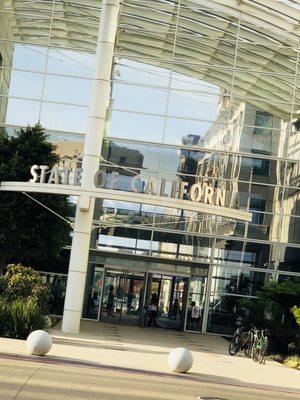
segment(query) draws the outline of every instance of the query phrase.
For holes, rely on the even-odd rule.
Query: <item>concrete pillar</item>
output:
[[[113,60],[113,55],[118,23],[118,18],[120,7],[120,0],[103,0],[102,5],[96,53],[92,90],[91,101],[89,109],[88,126],[85,140],[83,157],[81,186],[87,189],[94,188],[94,176],[99,167],[102,142],[104,134],[106,111],[109,103],[110,95],[110,83]],[[95,199],[84,195],[78,197],[69,267],[67,286],[62,325],[62,331],[69,333],[77,333],[79,332],[84,296],[86,276],[88,264],[89,250],[90,241]]]

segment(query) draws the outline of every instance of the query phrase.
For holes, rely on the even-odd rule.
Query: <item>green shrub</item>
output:
[[[29,334],[33,331],[39,329],[45,329],[47,324],[43,311],[35,301],[31,299],[27,301],[18,299],[13,301],[10,305],[9,309],[9,321],[8,326],[9,336],[20,339],[26,339]]]
[[[22,266],[21,264],[9,264],[6,272],[2,279],[2,297],[6,299],[9,302],[19,299],[35,301],[46,315],[48,311],[48,305],[51,297],[49,285],[44,284],[40,274],[31,268]]]
[[[297,368],[300,364],[300,357],[296,355],[292,356],[290,356],[284,359],[284,360],[283,364],[288,367],[293,368]]]
[[[298,326],[299,325],[300,327],[300,307],[297,307],[296,305],[294,306],[290,309],[291,312],[294,316],[295,320]]]
[[[8,328],[8,324],[10,313],[10,309],[8,304],[5,300],[0,297],[0,336],[5,336],[7,332]]]

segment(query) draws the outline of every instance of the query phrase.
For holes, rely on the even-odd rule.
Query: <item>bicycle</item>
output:
[[[266,357],[268,349],[269,340],[268,335],[269,335],[268,330],[261,330],[256,334],[255,339],[253,344],[252,357],[254,362],[257,362],[261,364],[265,364]]]
[[[247,347],[249,336],[249,332],[243,330],[243,328],[237,328],[232,339],[231,339],[228,350],[230,355],[236,355],[239,351],[244,350],[246,355],[247,355],[246,350],[247,352],[248,345]]]

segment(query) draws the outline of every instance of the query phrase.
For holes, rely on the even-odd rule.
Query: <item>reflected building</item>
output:
[[[193,2],[179,1],[125,0],[119,14],[110,80],[110,97],[106,103],[105,124],[102,140],[99,168],[107,174],[107,190],[115,179],[114,190],[132,192],[132,178],[138,175],[135,188],[141,194],[150,188],[162,198],[178,198],[181,184],[186,183],[181,198],[190,202],[192,185],[225,191],[224,205],[218,205],[212,213],[175,208],[168,204],[126,201],[109,197],[95,201],[88,265],[81,266],[86,287],[82,311],[83,318],[109,322],[107,307],[112,309],[118,323],[145,326],[145,310],[155,292],[159,298],[159,323],[166,328],[191,330],[225,335],[233,332],[240,321],[246,322],[250,312],[242,306],[244,298],[254,302],[258,291],[270,280],[300,279],[300,208],[299,204],[300,132],[299,51],[297,29],[300,18],[300,11],[294,2],[269,1],[268,7],[261,4],[259,21],[255,2],[242,3],[232,9],[227,1]],[[96,59],[97,39],[101,8],[105,1],[70,1],[24,2],[0,0],[0,55],[1,89],[0,122],[8,131],[40,121],[65,164],[81,168],[85,137],[89,134],[89,108],[95,82],[93,77]],[[233,215],[221,216],[220,207],[251,213],[251,221],[247,222]],[[202,312],[196,327],[191,324],[190,305],[193,300]],[[65,251],[72,250],[66,243]]]
[[[0,41],[0,122],[4,124],[6,114],[8,99],[10,81],[11,73],[12,62],[13,48],[13,44],[11,40],[12,36],[12,29],[6,18],[4,13],[5,11],[2,1],[0,4],[0,34],[2,39],[4,39]]]

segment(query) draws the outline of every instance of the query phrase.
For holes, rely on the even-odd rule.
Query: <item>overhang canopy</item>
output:
[[[299,0],[172,0],[124,0],[122,7],[116,51],[117,56],[139,60],[147,64],[171,68],[175,71],[194,78],[212,83],[232,93],[238,99],[246,101],[287,120],[296,116],[300,110],[299,72],[298,67],[299,58],[300,4]],[[95,51],[101,4],[101,0],[1,0],[3,12],[8,19],[14,41],[31,44],[56,46],[91,52]]]

